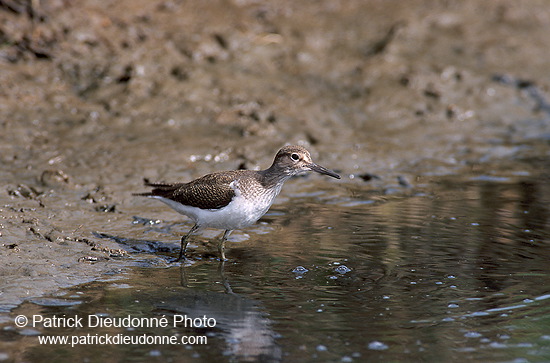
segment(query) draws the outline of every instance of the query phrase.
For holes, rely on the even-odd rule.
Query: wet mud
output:
[[[114,278],[130,267],[169,264],[157,254],[171,254],[176,245],[166,231],[175,237],[189,227],[174,212],[130,195],[142,191],[143,177],[155,181],[185,181],[216,170],[268,167],[277,149],[287,143],[304,144],[318,162],[344,175],[343,181],[327,181],[309,176],[286,184],[278,203],[284,206],[291,198],[314,194],[319,188],[329,195],[321,203],[336,197],[352,205],[368,198],[376,203],[425,192],[434,179],[505,181],[517,177],[536,177],[548,170],[550,134],[549,88],[550,10],[545,1],[464,1],[459,3],[422,1],[273,2],[235,1],[117,1],[44,2],[4,0],[0,2],[0,266],[1,309],[6,312],[24,302],[80,283]],[[264,233],[270,229],[269,216],[247,233]],[[248,240],[246,231],[235,234],[235,240]]]

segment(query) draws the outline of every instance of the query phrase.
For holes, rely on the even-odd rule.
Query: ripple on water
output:
[[[59,298],[38,298],[36,299],[29,300],[33,303],[37,305],[44,306],[53,307],[57,306],[58,307],[65,307],[78,305],[83,303],[79,300],[57,299]]]

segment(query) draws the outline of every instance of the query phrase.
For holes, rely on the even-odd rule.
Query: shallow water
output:
[[[201,236],[191,244],[193,262],[186,265],[167,264],[167,254],[137,254],[141,267],[106,276],[103,280],[63,291],[57,295],[25,303],[1,319],[0,345],[3,358],[28,361],[258,361],[476,361],[521,362],[550,360],[550,265],[548,261],[550,242],[549,180],[492,180],[487,177],[469,181],[429,183],[425,193],[401,198],[354,191],[351,197],[334,196],[331,192],[294,196],[283,204],[276,205],[257,227],[236,234],[227,245],[229,262],[221,264],[208,252]],[[207,344],[188,345],[170,344],[103,345],[39,344],[38,336],[88,336],[135,336],[148,335],[199,338],[205,335]],[[38,323],[36,327],[16,328],[13,320],[19,315],[49,317],[81,317],[83,328],[53,328]],[[148,328],[141,323],[131,328],[90,326],[99,320],[96,316],[104,318],[146,318],[150,322],[165,317],[169,323],[168,327]],[[154,233],[166,241],[174,240],[175,229],[185,230],[188,226],[133,224],[129,221],[128,232],[149,239]],[[181,321],[173,328],[174,318],[211,318],[212,327],[185,327]]]

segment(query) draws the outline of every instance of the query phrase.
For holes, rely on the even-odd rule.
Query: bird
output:
[[[311,171],[341,179],[337,173],[313,162],[310,153],[303,146],[289,145],[281,148],[277,153],[271,166],[267,169],[258,171],[248,170],[238,170],[215,172],[186,183],[152,183],[145,180],[145,186],[153,188],[150,192],[138,193],[134,195],[157,199],[169,206],[177,212],[190,218],[194,223],[193,227],[181,238],[181,245],[177,261],[181,261],[185,255],[189,237],[201,228],[223,229],[224,232],[217,246],[221,261],[226,261],[225,248],[225,242],[233,230],[245,228],[253,224],[267,212],[280,192],[284,183],[293,176]]]

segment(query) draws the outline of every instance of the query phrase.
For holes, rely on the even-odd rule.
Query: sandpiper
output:
[[[225,253],[225,241],[233,230],[250,226],[266,213],[279,193],[285,181],[295,175],[309,171],[313,171],[339,179],[339,175],[332,171],[313,162],[309,152],[301,146],[285,146],[278,151],[271,166],[267,169],[259,171],[245,170],[222,171],[209,174],[187,183],[152,183],[146,182],[145,185],[154,188],[151,192],[135,194],[157,199],[163,202],[178,212],[191,218],[195,223],[188,233],[181,238],[181,246],[178,261],[184,257],[189,236],[201,228],[216,228],[225,230],[218,244],[218,250],[222,261],[226,260]]]

